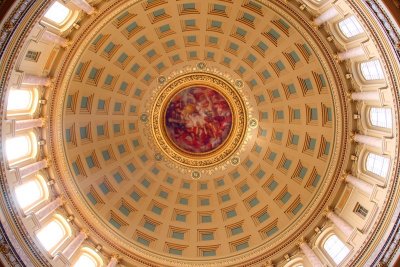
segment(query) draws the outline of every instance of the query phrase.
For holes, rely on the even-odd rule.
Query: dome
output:
[[[373,2],[363,3],[324,1],[225,1],[203,0],[82,1],[72,0],[68,2],[55,1],[15,3],[4,18],[2,49],[2,140],[2,235],[7,256],[3,263],[12,266],[365,266],[396,263],[397,256],[398,176],[398,118],[399,28],[386,8],[399,12],[393,2],[385,6]]]

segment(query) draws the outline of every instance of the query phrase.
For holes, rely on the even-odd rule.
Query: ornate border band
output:
[[[155,99],[150,116],[150,121],[152,129],[152,134],[156,144],[163,154],[172,160],[187,167],[195,167],[200,168],[213,166],[228,158],[238,149],[244,138],[247,126],[247,111],[241,96],[231,83],[213,74],[202,72],[195,72],[180,76],[168,83]],[[171,143],[164,130],[164,111],[172,95],[184,88],[195,84],[202,84],[207,85],[215,89],[220,93],[225,96],[232,110],[233,123],[230,135],[222,147],[213,152],[200,155],[192,155],[179,150]]]

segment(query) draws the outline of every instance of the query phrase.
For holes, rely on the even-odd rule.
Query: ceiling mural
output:
[[[230,133],[232,125],[232,111],[227,101],[220,93],[209,87],[204,85],[195,85],[184,89],[173,96],[165,110],[165,119],[164,126],[168,136],[172,143],[179,148],[194,155],[209,152],[216,149],[223,144],[228,137]]]

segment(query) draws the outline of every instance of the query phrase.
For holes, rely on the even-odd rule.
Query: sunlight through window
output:
[[[340,264],[349,253],[350,252],[349,248],[335,235],[331,235],[325,242],[323,247],[325,251],[326,251],[336,264]]]
[[[361,25],[358,21],[355,16],[350,16],[352,17],[347,18],[340,22],[339,23],[339,27],[342,33],[348,38],[358,35],[364,32],[364,31]]]
[[[390,160],[387,158],[373,153],[369,153],[367,158],[366,165],[366,169],[371,172],[377,175],[382,177],[386,177],[388,173],[389,170]]]
[[[361,72],[363,76],[366,80],[377,80],[384,79],[384,74],[380,63],[379,60],[374,60],[370,61],[361,63],[360,68],[361,66]]]
[[[10,90],[7,103],[7,111],[25,110],[29,110],[31,108],[33,99],[32,94],[29,90],[24,90],[22,89],[18,90],[13,89],[15,90]]]
[[[58,24],[61,24],[68,16],[70,12],[70,10],[59,2],[56,1],[49,9],[45,14],[44,17]]]
[[[52,221],[43,228],[37,233],[37,238],[38,238],[40,242],[47,251],[51,251],[53,249],[61,242],[65,235],[65,232],[62,225],[58,222],[56,221]]]
[[[77,262],[72,266],[75,267],[96,267],[97,265],[96,261],[95,260],[92,256],[87,254],[88,253],[83,253],[79,258]]]
[[[29,155],[31,151],[31,145],[30,138],[27,136],[19,136],[17,137],[11,138],[7,140],[6,141],[6,154],[7,158],[9,161],[13,161],[19,159],[29,156]]]
[[[392,116],[391,109],[389,108],[371,108],[370,111],[370,121],[373,126],[381,127],[383,128],[387,128],[391,129],[392,127]]]
[[[38,181],[32,180],[30,181],[25,183],[17,187],[16,187],[15,191],[18,203],[22,209],[26,209],[27,208],[42,198],[43,194],[42,189]]]

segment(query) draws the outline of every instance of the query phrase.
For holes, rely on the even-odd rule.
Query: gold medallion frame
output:
[[[177,77],[165,85],[164,87],[156,97],[150,115],[150,121],[152,128],[152,134],[157,145],[164,155],[173,161],[188,167],[205,168],[213,166],[225,160],[235,153],[240,146],[245,136],[247,125],[247,111],[245,105],[241,96],[235,87],[229,82],[217,75],[211,73],[199,72],[192,72]],[[182,90],[194,86],[206,86],[216,91],[223,96],[230,106],[232,115],[232,124],[230,132],[226,140],[218,148],[206,153],[192,153],[184,151],[172,143],[166,132],[165,125],[165,112],[173,96]]]

